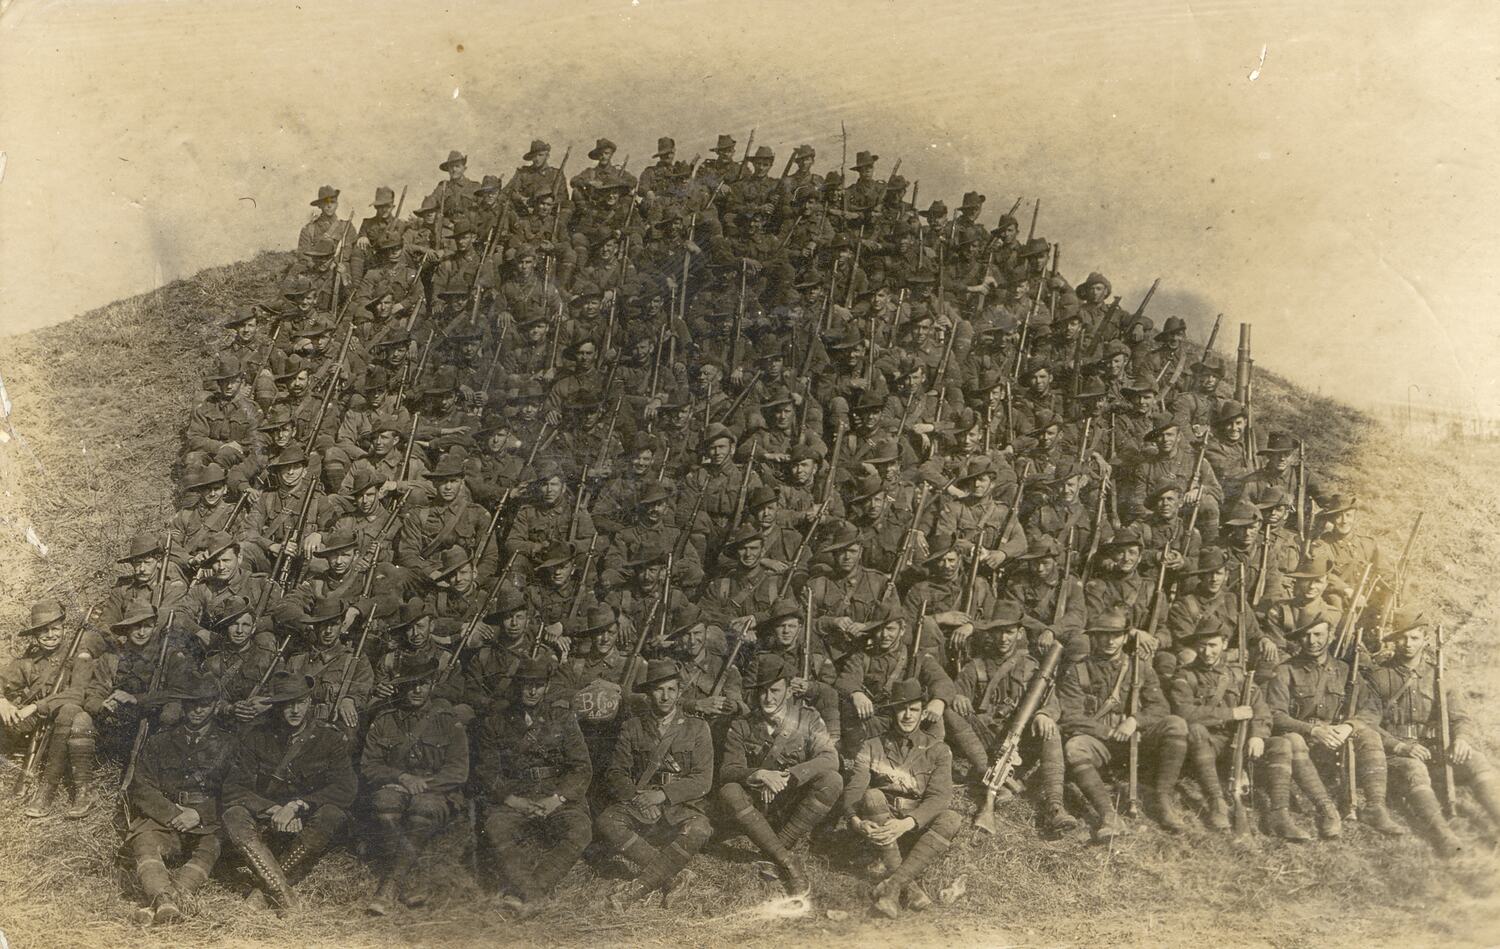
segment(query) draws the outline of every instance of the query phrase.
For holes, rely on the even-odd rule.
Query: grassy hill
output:
[[[603,902],[609,880],[576,868],[549,912],[522,926],[507,923],[485,908],[464,867],[464,827],[454,827],[424,865],[436,891],[432,906],[379,921],[361,915],[374,881],[348,853],[331,855],[308,881],[308,905],[285,919],[243,909],[231,889],[211,885],[193,903],[194,917],[180,926],[143,932],[126,922],[131,906],[109,822],[113,794],[104,794],[88,820],[25,822],[16,805],[0,808],[0,925],[12,945],[387,946],[391,944],[619,944],[770,945],[788,941],[1043,945],[1086,944],[1338,946],[1492,944],[1500,941],[1500,857],[1476,835],[1491,832],[1464,807],[1459,832],[1476,844],[1464,858],[1439,862],[1417,838],[1390,842],[1354,825],[1340,843],[1296,846],[1258,837],[1243,845],[1198,829],[1172,839],[1146,825],[1106,850],[1078,840],[1040,841],[1031,825],[1029,802],[1001,805],[1002,834],[996,839],[965,832],[948,860],[928,877],[932,894],[962,875],[968,892],[955,906],[884,923],[868,918],[861,878],[826,851],[810,854],[817,900],[811,907],[778,899],[780,890],[753,879],[744,841],[712,845],[696,865],[701,879],[673,912],[649,907],[615,917]],[[181,427],[199,395],[198,383],[226,308],[261,293],[283,258],[268,254],[93,311],[69,323],[7,340],[0,362],[20,438],[0,447],[0,640],[5,647],[31,601],[48,594],[81,604],[96,600],[114,577],[114,559],[132,531],[157,527],[172,510],[172,472]],[[1324,490],[1353,490],[1366,502],[1365,526],[1396,554],[1417,509],[1428,518],[1409,584],[1414,602],[1443,614],[1453,631],[1453,676],[1483,727],[1500,721],[1500,656],[1491,631],[1500,626],[1500,601],[1491,572],[1500,561],[1500,448],[1490,445],[1403,446],[1395,433],[1362,414],[1264,371],[1256,376],[1259,424],[1293,429],[1306,439]],[[23,538],[28,527],[50,548],[45,557]],[[100,788],[112,787],[113,776],[101,768]]]

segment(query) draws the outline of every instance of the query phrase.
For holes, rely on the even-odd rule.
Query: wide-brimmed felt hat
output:
[[[449,171],[455,164],[467,164],[467,156],[463,153],[457,150],[450,150],[447,159],[439,165],[440,170]]]
[[[822,538],[818,548],[820,553],[831,553],[861,543],[861,538],[859,532],[853,525],[846,522],[836,522],[832,529]]]
[[[309,202],[310,206],[318,207],[327,202],[336,200],[339,196],[340,190],[330,185],[324,185],[319,187],[317,197]]]
[[[1354,495],[1334,494],[1326,499],[1320,510],[1320,515],[1328,517],[1341,513],[1358,509],[1358,498]]]
[[[260,307],[253,305],[237,306],[224,325],[229,328],[235,328],[259,317],[261,312]]]
[[[713,151],[720,152],[732,150],[736,147],[737,143],[733,136],[725,133],[719,133]]]
[[[1206,547],[1199,551],[1196,562],[1184,572],[1191,575],[1199,575],[1210,574],[1226,568],[1228,564],[1228,559],[1225,551],[1218,547]]]
[[[570,563],[574,560],[575,552],[572,546],[564,542],[555,542],[550,544],[535,565],[537,569],[556,566],[566,563]]]
[[[1160,331],[1155,334],[1155,339],[1162,340],[1172,336],[1182,335],[1186,333],[1187,329],[1186,323],[1181,317],[1171,316],[1166,319]]]
[[[924,690],[921,682],[915,678],[908,678],[899,681],[893,685],[884,698],[876,707],[881,710],[898,707],[903,707],[913,702],[924,702]]]
[[[607,138],[598,138],[595,145],[588,153],[588,158],[592,160],[598,160],[606,150],[613,152],[618,150],[616,144]]]
[[[428,573],[428,578],[435,582],[440,582],[450,577],[456,573],[466,564],[470,562],[470,555],[461,546],[455,545],[443,550],[440,555],[439,565]]]
[[[1216,406],[1213,413],[1213,425],[1224,425],[1238,418],[1248,417],[1246,407],[1241,403],[1232,399],[1226,399],[1219,402]]]
[[[117,559],[117,563],[129,563],[145,557],[160,553],[162,549],[158,536],[154,533],[145,532],[134,535],[131,539],[127,551],[122,557]]]
[[[575,617],[566,624],[566,634],[571,637],[589,637],[609,629],[617,620],[615,612],[608,604],[595,603],[580,615]]]
[[[238,541],[232,536],[225,532],[212,532],[203,537],[200,548],[202,562],[211,562],[219,556],[224,550],[238,546]]]
[[[210,613],[209,629],[216,631],[224,631],[238,618],[252,611],[253,605],[250,599],[243,596],[231,595],[217,602]]]
[[[652,659],[647,664],[646,670],[641,679],[634,686],[634,691],[641,693],[648,692],[658,684],[673,680],[680,679],[681,673],[676,663],[668,659]]]
[[[307,608],[304,619],[307,624],[315,624],[329,622],[338,619],[342,619],[345,614],[345,605],[339,598],[330,596],[320,596],[313,599]]]
[[[138,602],[130,605],[116,621],[110,624],[111,632],[122,632],[139,625],[147,623],[154,623],[157,617],[154,607],[148,602]]]
[[[311,694],[315,685],[315,681],[312,676],[282,670],[272,674],[268,682],[266,690],[261,697],[271,704],[283,704],[299,700]]]
[[[214,365],[205,378],[209,381],[220,381],[240,377],[242,370],[241,364],[238,358],[231,354],[223,354],[218,357]]]
[[[720,423],[714,423],[707,428],[699,442],[699,451],[705,451],[716,441],[727,439],[731,442],[736,442],[737,438],[732,430]]]
[[[793,678],[797,675],[797,671],[790,667],[783,657],[774,653],[763,652],[757,655],[749,686],[753,690],[763,690],[777,682]]]
[[[1204,614],[1198,618],[1197,624],[1190,630],[1178,637],[1178,641],[1184,644],[1196,643],[1208,638],[1222,637],[1228,640],[1234,640],[1237,631],[1233,620],[1226,617],[1210,614]]]
[[[1320,625],[1327,625],[1331,629],[1337,625],[1338,616],[1320,609],[1315,609],[1306,619],[1303,623],[1285,633],[1284,638],[1289,641],[1301,639],[1311,630]]]
[[[1294,570],[1285,572],[1284,577],[1294,579],[1324,579],[1333,571],[1334,565],[1331,559],[1324,557],[1302,557]]]
[[[522,155],[523,160],[529,161],[537,155],[543,152],[550,152],[551,148],[550,144],[542,140],[532,140],[527,151]]]
[[[1404,609],[1399,609],[1394,612],[1390,620],[1389,628],[1381,634],[1382,641],[1388,642],[1412,630],[1434,624],[1426,618],[1425,614]]]
[[[1138,526],[1133,524],[1122,527],[1100,543],[1100,550],[1130,546],[1144,546],[1144,538]]]
[[[1230,503],[1221,514],[1221,526],[1252,526],[1260,523],[1262,519],[1261,510],[1247,499],[1241,497]]]
[[[878,162],[879,156],[867,151],[861,151],[857,153],[854,163],[850,166],[855,170],[871,168]]]
[[[1152,437],[1160,434],[1171,428],[1182,429],[1182,423],[1179,417],[1169,412],[1161,412],[1153,416],[1151,420],[1151,427],[1147,432],[1147,437]]]
[[[1102,611],[1092,618],[1086,625],[1085,632],[1089,634],[1114,634],[1127,632],[1130,626],[1126,612],[1123,606],[1117,605]]]
[[[440,670],[442,664],[437,654],[428,654],[423,656],[398,660],[395,669],[395,677],[389,681],[392,686],[399,688],[431,680]]]
[[[661,158],[675,153],[676,147],[674,139],[670,137],[659,137],[658,140],[655,153],[653,155],[654,158]]]
[[[521,590],[511,585],[507,584],[502,586],[483,619],[487,623],[497,623],[510,614],[529,606],[529,601]]]
[[[758,616],[756,620],[758,627],[767,628],[778,625],[782,620],[790,618],[802,618],[802,608],[797,602],[789,597],[784,596],[777,599],[770,608]]]
[[[554,664],[547,657],[527,657],[520,660],[510,676],[512,684],[531,682],[545,682],[550,680],[554,671]]]
[[[1267,443],[1257,449],[1257,454],[1287,454],[1297,451],[1297,441],[1293,435],[1283,431],[1273,431],[1268,438]]]
[[[308,464],[308,458],[305,452],[301,447],[294,444],[287,447],[270,462],[269,467],[276,468],[304,465]]]
[[[1039,630],[1045,627],[1043,623],[1027,614],[1023,605],[1016,600],[1003,598],[991,601],[979,617],[975,617],[974,626],[975,632],[981,632],[1018,626],[1022,626],[1029,630]]]
[[[174,701],[196,704],[215,702],[222,698],[222,691],[219,681],[212,676],[195,669],[186,669],[174,676],[171,682],[165,683],[163,688],[154,692],[148,692],[143,698],[141,704],[145,706],[158,706]]]
[[[1028,540],[1027,550],[1011,559],[1018,560],[1035,560],[1047,558],[1060,558],[1063,552],[1061,546],[1055,538],[1049,535],[1038,532],[1032,532],[1032,536]]]
[[[450,453],[442,457],[433,468],[426,473],[426,479],[433,482],[464,477],[464,469],[462,463]]]
[[[19,632],[23,635],[37,633],[46,628],[65,619],[66,612],[61,602],[55,599],[45,599],[38,602],[31,607],[28,621],[29,625]]]

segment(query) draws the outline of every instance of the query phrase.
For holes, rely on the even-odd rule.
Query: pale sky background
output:
[[[319,183],[343,188],[342,214],[364,215],[376,185],[411,186],[411,208],[441,175],[436,165],[453,146],[471,154],[470,175],[511,172],[532,136],[574,147],[573,173],[596,135],[613,137],[638,171],[661,133],[676,137],[681,158],[706,150],[719,130],[776,147],[780,163],[795,142],[817,145],[821,170],[838,166],[840,118],[849,128],[851,154],[866,147],[921,181],[922,203],[974,187],[988,195],[987,223],[1019,196],[1043,198],[1041,233],[1062,243],[1063,271],[1075,280],[1098,268],[1132,307],[1154,275],[1164,279],[1152,315],[1183,314],[1202,328],[1222,309],[1231,346],[1240,320],[1254,323],[1257,363],[1353,401],[1414,399],[1500,414],[1499,201],[1491,178],[1500,166],[1500,5],[1234,2],[977,3],[691,2],[418,3],[221,0],[13,0],[0,16],[0,373],[6,334],[43,326],[206,267],[292,244]]]

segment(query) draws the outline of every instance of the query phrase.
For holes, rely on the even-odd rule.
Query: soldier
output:
[[[230,597],[223,601],[208,627],[213,638],[200,669],[217,683],[221,701],[219,712],[241,722],[250,721],[264,709],[249,698],[270,673],[273,665],[279,658],[278,644],[269,629],[259,628],[252,604],[243,597]]]
[[[680,675],[670,660],[652,660],[635,690],[648,696],[650,710],[625,722],[604,775],[608,796],[614,801],[596,818],[596,832],[601,840],[636,864],[638,875],[610,896],[611,905],[618,911],[662,888],[664,907],[697,876],[686,866],[709,838],[713,828],[703,809],[713,781],[714,751],[707,722],[685,714],[678,706]],[[656,846],[642,835],[658,838]]]
[[[1372,566],[1372,577],[1383,576],[1384,564],[1378,545],[1371,536],[1356,532],[1358,501],[1353,495],[1334,494],[1322,503],[1319,517],[1320,529],[1308,550],[1308,556],[1316,561],[1326,562],[1331,565],[1329,580],[1330,588],[1347,603],[1352,601],[1365,566]]]
[[[490,530],[492,519],[488,512],[465,496],[463,481],[464,471],[461,463],[450,454],[442,459],[426,476],[431,485],[432,499],[426,507],[412,510],[403,515],[401,529],[396,541],[396,564],[427,573],[440,568],[440,552],[456,545],[468,551],[476,564],[479,582],[484,585],[498,568],[497,546]]]
[[[1121,756],[1132,737],[1139,731],[1144,753],[1155,752],[1154,784],[1158,820],[1166,831],[1179,834],[1184,828],[1173,795],[1187,751],[1187,725],[1180,716],[1172,714],[1153,670],[1144,655],[1126,656],[1125,641],[1134,635],[1124,609],[1117,607],[1089,616],[1090,654],[1060,672],[1057,689],[1068,774],[1098,814],[1094,837],[1101,844],[1124,832],[1111,796],[1099,771]],[[1130,691],[1136,690],[1136,702],[1131,701]]]
[[[243,374],[239,358],[230,354],[221,354],[206,381],[215,387],[210,395],[194,409],[185,432],[185,463],[193,468],[213,461],[226,469],[232,469],[244,461],[254,443],[256,421],[254,408],[243,394]]]
[[[308,204],[318,210],[318,215],[302,227],[299,233],[297,245],[298,253],[310,254],[322,240],[336,247],[343,240],[346,245],[341,255],[340,263],[346,260],[356,237],[352,223],[337,216],[339,190],[330,185],[319,186],[317,197]]]
[[[178,902],[206,882],[220,854],[219,807],[222,784],[235,748],[231,734],[216,723],[215,714],[222,697],[215,678],[191,672],[170,688],[146,697],[148,705],[168,701],[182,703],[182,719],[175,725],[151,735],[141,750],[128,788],[124,848],[129,854],[146,904],[135,911],[133,919],[141,925],[173,923],[182,917]],[[169,872],[165,861],[186,855],[186,861]]]
[[[1430,833],[1440,853],[1448,857],[1458,854],[1464,847],[1447,823],[1433,789],[1433,772],[1442,766],[1435,657],[1431,651],[1430,624],[1423,616],[1397,611],[1383,640],[1394,645],[1394,654],[1367,675],[1367,685],[1382,708],[1380,731],[1396,790],[1420,825]],[[1470,786],[1493,825],[1500,825],[1500,781],[1489,761],[1471,742],[1472,723],[1456,691],[1445,690],[1449,733],[1447,753],[1455,782]],[[1457,788],[1446,788],[1448,799],[1456,805]]]
[[[808,893],[809,885],[795,849],[832,808],[843,789],[834,742],[817,711],[795,701],[793,682],[798,676],[779,654],[760,654],[751,685],[751,714],[730,724],[719,769],[718,801],[736,828],[743,831],[764,855],[773,861],[788,895]]]
[[[792,599],[783,597],[757,617],[757,656],[778,656],[783,660],[790,674],[790,686],[793,696],[817,711],[837,748],[841,738],[840,696],[835,686],[838,672],[820,636],[808,626],[803,609]]]
[[[453,707],[445,699],[432,697],[439,664],[433,656],[392,682],[395,692],[394,707],[375,717],[366,736],[358,771],[371,791],[369,801],[375,832],[369,840],[380,880],[365,912],[374,916],[387,916],[398,896],[409,907],[426,903],[425,890],[414,883],[413,872],[421,851],[443,827],[462,801],[462,789],[469,776],[469,744],[462,724]]]
[[[501,876],[500,907],[522,919],[535,915],[581,855],[592,839],[591,822],[586,802],[592,774],[589,752],[575,715],[565,704],[553,701],[548,687],[553,668],[547,660],[526,658],[517,665],[507,690],[508,700],[496,703],[476,737],[476,770],[485,803],[482,843],[488,847]]]
[[[968,761],[972,781],[979,782],[988,770],[1006,730],[1040,664],[1027,650],[1028,633],[1040,631],[1044,624],[1026,615],[1018,602],[998,599],[975,620],[974,658],[963,665],[956,678],[953,703],[943,714],[949,743]],[[1078,825],[1064,806],[1064,760],[1061,734],[1057,725],[1060,714],[1055,692],[1049,693],[1032,720],[1019,750],[1023,762],[1038,762],[1043,830],[1052,835],[1067,834]]]
[[[448,178],[439,182],[425,200],[438,204],[447,221],[457,221],[469,208],[475,199],[478,183],[466,177],[467,155],[452,149],[446,159],[439,166],[440,170],[448,174]]]
[[[1341,830],[1340,813],[1328,795],[1319,773],[1319,765],[1332,767],[1336,753],[1342,748],[1356,755],[1356,779],[1366,798],[1359,819],[1378,832],[1391,836],[1404,835],[1404,829],[1392,819],[1386,808],[1387,764],[1379,731],[1380,713],[1378,699],[1363,689],[1356,708],[1348,708],[1349,665],[1329,655],[1331,628],[1327,618],[1320,616],[1287,636],[1296,653],[1277,668],[1267,688],[1267,702],[1273,717],[1274,734],[1284,737],[1293,777],[1317,808],[1319,833],[1324,837],[1337,837]],[[1273,799],[1273,810],[1281,805]]]
[[[872,892],[875,909],[887,918],[897,918],[902,900],[910,910],[923,910],[932,902],[916,881],[920,873],[949,849],[962,824],[952,806],[951,753],[943,741],[920,728],[929,711],[921,681],[909,677],[892,686],[878,710],[887,723],[883,730],[864,741],[854,759],[844,791],[842,806],[854,831],[878,850],[879,858],[871,871],[879,880]],[[900,842],[903,837],[914,838],[904,859]]]
[[[29,625],[18,632],[19,637],[32,639],[21,655],[11,661],[0,675],[0,737],[6,752],[29,741],[39,730],[48,729],[45,744],[32,749],[33,754],[44,755],[39,767],[40,779],[36,794],[23,813],[29,818],[38,819],[48,815],[57,790],[67,777],[71,806],[65,816],[78,820],[90,810],[83,795],[94,765],[95,727],[91,713],[84,708],[92,697],[95,657],[81,650],[71,655],[64,645],[64,607],[56,600],[42,600],[31,607]]]
[[[1259,689],[1252,684],[1248,701],[1243,701],[1247,659],[1242,655],[1234,666],[1226,659],[1225,648],[1235,631],[1232,618],[1203,614],[1193,629],[1182,631],[1177,641],[1191,650],[1194,659],[1178,669],[1176,676],[1169,681],[1167,692],[1172,711],[1188,724],[1188,756],[1208,807],[1208,825],[1216,831],[1230,831],[1231,825],[1218,769],[1221,758],[1235,753],[1234,742],[1240,722],[1249,722],[1245,749],[1246,769],[1262,759],[1271,730],[1270,712]]]
[[[908,677],[917,679],[930,699],[921,716],[924,728],[941,737],[945,710],[953,698],[953,682],[931,652],[913,648],[908,627],[915,623],[898,609],[888,606],[873,621],[858,627],[853,635],[862,648],[841,659],[835,686],[844,700],[841,710],[841,734],[846,753],[852,757],[866,740],[879,735],[888,725],[879,712],[891,690]]]
[[[547,163],[551,153],[551,145],[541,140],[533,140],[521,158],[529,164],[517,168],[503,189],[518,210],[527,207],[538,194],[548,194],[560,205],[567,208],[568,192],[566,179],[560,169],[549,167]]]
[[[259,885],[250,895],[251,903],[262,906],[268,898],[280,910],[295,908],[300,902],[293,888],[305,876],[345,824],[356,794],[356,778],[346,738],[335,726],[319,721],[311,714],[313,681],[309,676],[283,671],[273,675],[264,698],[273,711],[269,718],[244,731],[224,782],[222,823],[225,837],[240,851]],[[267,845],[268,833],[287,843],[278,858]]]
[[[171,565],[165,573],[166,583],[162,583],[162,548],[156,534],[143,533],[133,536],[126,554],[115,562],[129,566],[130,576],[119,578],[98,612],[97,619],[101,624],[108,625],[115,623],[132,607],[144,604],[165,612],[176,608],[186,595],[187,588]]]
[[[360,724],[362,715],[368,710],[374,686],[374,676],[368,659],[362,655],[356,656],[352,645],[341,640],[358,612],[337,599],[321,597],[314,600],[301,618],[305,647],[287,660],[284,671],[307,678],[311,682],[310,715],[317,721],[335,724],[351,736]]]

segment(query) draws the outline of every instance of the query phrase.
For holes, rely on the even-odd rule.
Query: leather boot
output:
[[[1407,803],[1417,824],[1426,828],[1438,853],[1444,857],[1452,857],[1458,855],[1463,849],[1462,843],[1452,830],[1442,813],[1442,809],[1433,790],[1429,787],[1411,789],[1407,795]]]
[[[1471,784],[1474,794],[1494,825],[1500,829],[1500,776],[1492,771],[1487,770],[1474,775]]]
[[[23,813],[27,818],[38,819],[46,817],[50,812],[57,791],[58,785],[56,781],[44,778],[40,783],[35,794]]]
[[[1289,810],[1293,764],[1290,755],[1270,753],[1265,769],[1265,783],[1270,806],[1267,822],[1269,832],[1273,835],[1292,842],[1308,842],[1313,837],[1295,823]]]
[[[87,784],[93,774],[96,741],[93,737],[70,736],[67,741],[70,776],[69,788],[70,798],[70,806],[64,816],[68,819],[81,819],[89,812],[91,804],[86,795]]]
[[[366,907],[366,914],[373,916],[382,917],[388,915],[393,909],[397,894],[397,884],[393,875],[385,875],[380,881],[372,898]]]
[[[1205,742],[1192,749],[1191,761],[1194,777],[1201,788],[1208,806],[1208,823],[1212,829],[1226,832],[1231,830],[1228,809],[1218,775],[1217,763],[1212,745]]]
[[[792,888],[793,864],[793,857],[786,849],[775,831],[762,813],[752,807],[734,815],[742,830],[753,844],[779,868],[781,879],[789,894],[800,892]],[[802,878],[800,863],[796,868],[795,875]],[[800,882],[804,887],[806,882],[804,877]]]
[[[1285,807],[1273,807],[1268,814],[1268,827],[1271,834],[1291,842],[1307,842],[1311,840],[1312,836],[1296,824],[1291,815],[1289,808]]]
[[[1211,829],[1222,832],[1228,832],[1232,830],[1228,804],[1221,794],[1210,797],[1208,801],[1208,823]]]
[[[1168,736],[1160,741],[1157,748],[1158,762],[1154,791],[1159,823],[1169,833],[1178,834],[1186,829],[1176,803],[1176,788],[1187,751],[1186,737]]]
[[[45,817],[49,814],[59,786],[62,781],[67,765],[67,745],[63,735],[55,733],[46,744],[46,756],[42,764],[41,778],[33,798],[23,813],[27,818],[38,819]]]
[[[1091,766],[1081,766],[1073,769],[1073,779],[1083,795],[1094,808],[1098,815],[1099,821],[1094,830],[1094,837],[1097,842],[1104,843],[1125,832],[1108,790],[1095,768]]]
[[[264,892],[279,908],[289,909],[298,906],[298,900],[281,866],[257,834],[251,834],[242,839],[230,839],[244,857],[246,864],[261,884]]]
[[[951,847],[952,841],[938,833],[930,826],[920,837],[898,869],[883,882],[892,892],[905,888],[914,881],[923,870]]]
[[[1065,835],[1075,830],[1079,823],[1066,809],[1062,801],[1055,798],[1048,798],[1043,800],[1042,815],[1043,826],[1046,833],[1057,836]]]
[[[181,911],[169,894],[163,894],[155,900],[153,910],[153,922],[157,925],[165,925],[180,921],[182,917]]]
[[[1368,749],[1362,748],[1356,759],[1358,783],[1365,797],[1365,809],[1360,815],[1360,820],[1381,834],[1394,837],[1407,835],[1406,829],[1394,820],[1387,807],[1387,767],[1383,753],[1372,754]]]
[[[1324,839],[1335,839],[1342,835],[1342,820],[1337,806],[1330,797],[1321,777],[1309,757],[1298,755],[1292,758],[1292,773],[1297,785],[1314,805],[1316,809],[1316,822],[1319,836]]]

